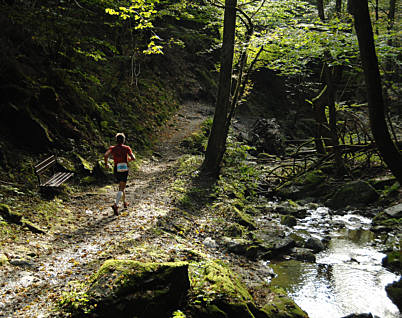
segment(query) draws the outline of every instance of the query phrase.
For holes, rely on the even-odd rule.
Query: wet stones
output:
[[[399,203],[399,204],[392,206],[384,210],[384,212],[388,217],[393,218],[402,218],[402,203]]]
[[[308,215],[308,211],[307,208],[300,206],[296,203],[290,200],[276,206],[274,210],[277,213],[284,215],[291,215],[297,218],[304,218]]]
[[[289,236],[279,237],[276,233],[276,236],[273,232],[265,230],[259,230],[252,233],[254,241],[258,247],[259,252],[258,254],[264,259],[269,259],[276,258],[287,253],[296,245],[295,241]]]
[[[307,248],[304,248],[296,247],[291,250],[293,258],[299,261],[303,261],[313,263],[316,261],[316,258],[312,250]]]
[[[341,318],[379,318],[378,316],[374,316],[370,313],[363,313],[361,314],[351,314],[344,317]]]
[[[288,227],[293,227],[297,224],[297,220],[294,216],[290,215],[285,215],[281,216],[281,222],[279,222],[283,225],[290,226]]]
[[[381,232],[388,232],[395,229],[396,230],[402,227],[402,203],[395,205],[388,208],[383,211],[378,213],[373,219],[372,223],[374,231]]]
[[[325,247],[323,243],[320,239],[311,237],[311,238],[308,239],[305,244],[305,248],[311,249],[312,250],[316,253],[317,253],[325,249]]]

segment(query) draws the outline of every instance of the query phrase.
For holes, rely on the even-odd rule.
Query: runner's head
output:
[[[117,133],[116,136],[116,140],[118,144],[123,144],[125,141],[125,137],[124,133]]]

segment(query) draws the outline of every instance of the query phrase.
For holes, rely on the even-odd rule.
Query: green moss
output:
[[[290,299],[282,289],[277,288],[273,290],[273,299],[267,304],[261,310],[266,313],[268,318],[308,318],[308,316],[294,301]]]
[[[398,308],[401,312],[402,310],[402,278],[400,278],[399,281],[397,281],[393,283],[386,286],[386,291],[389,297],[394,303]]]
[[[77,158],[79,159],[81,164],[83,168],[89,172],[91,172],[93,168],[93,165],[88,161],[81,156],[82,155],[76,154]]]
[[[373,226],[382,226],[389,227],[393,228],[398,226],[398,225],[402,224],[402,218],[391,218],[384,212],[380,212],[373,218],[372,222]]]
[[[190,281],[193,289],[198,298],[201,296],[204,301],[211,301],[218,297],[223,297],[232,301],[238,301],[242,302],[252,301],[252,298],[246,288],[227,266],[213,261],[206,261],[201,263],[191,264],[189,268],[190,272]]]
[[[60,303],[61,307],[69,312],[81,314],[87,312],[100,310],[99,314],[104,314],[108,317],[111,312],[115,312],[118,317],[120,313],[126,313],[131,311],[133,316],[137,315],[142,316],[141,312],[144,310],[154,313],[166,312],[174,308],[187,292],[189,284],[187,266],[187,262],[146,263],[131,260],[107,260],[94,275],[93,274],[85,284],[77,284],[62,296]]]
[[[191,264],[189,268],[191,286],[192,290],[191,300],[193,309],[197,312],[201,312],[208,317],[245,317],[249,318],[254,317],[249,308],[255,308],[252,297],[246,288],[240,280],[227,266],[215,261],[205,261],[195,264]]]
[[[96,182],[97,181],[95,177],[91,175],[92,176],[86,176],[80,179],[80,183],[86,185],[92,184]]]
[[[140,262],[132,260],[107,260],[101,267],[98,272],[93,275],[90,280],[92,283],[97,282],[101,282],[103,277],[104,277],[111,273],[118,272],[119,276],[115,276],[115,283],[125,283],[125,277],[134,276],[138,278],[139,282],[145,273],[152,272],[161,267],[166,266],[173,267],[171,268],[187,265],[187,262],[163,263],[148,263]]]
[[[229,236],[234,237],[242,237],[245,235],[246,231],[245,227],[237,223],[232,223],[226,228],[226,232]]]
[[[393,270],[400,272],[402,272],[402,251],[401,249],[398,251],[393,251],[389,253],[387,253],[386,257],[382,260],[383,265]]]
[[[249,229],[252,230],[256,229],[256,225],[253,219],[250,215],[243,211],[242,211],[235,207],[233,207],[233,211],[235,212],[235,219],[240,225],[244,226]]]
[[[0,267],[6,265],[8,263],[8,259],[6,255],[0,253]]]
[[[326,175],[320,170],[316,170],[311,172],[306,173],[305,177],[304,178],[305,183],[310,184],[318,184],[324,181],[326,177]]]
[[[287,226],[292,227],[296,225],[297,224],[297,220],[294,216],[290,215],[283,215],[282,214],[280,223]]]

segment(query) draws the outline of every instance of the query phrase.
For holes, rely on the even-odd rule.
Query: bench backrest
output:
[[[36,165],[35,166],[35,172],[38,174],[40,174],[44,172],[53,165],[56,164],[56,156],[54,155],[52,155]]]

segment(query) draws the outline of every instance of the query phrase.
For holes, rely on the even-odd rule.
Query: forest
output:
[[[401,1],[389,0],[0,0],[0,249],[0,317],[255,318],[402,318],[402,153],[402,100]],[[116,133],[125,133],[123,144],[132,148],[134,157],[123,156],[128,170],[123,180],[114,147],[122,147]]]

